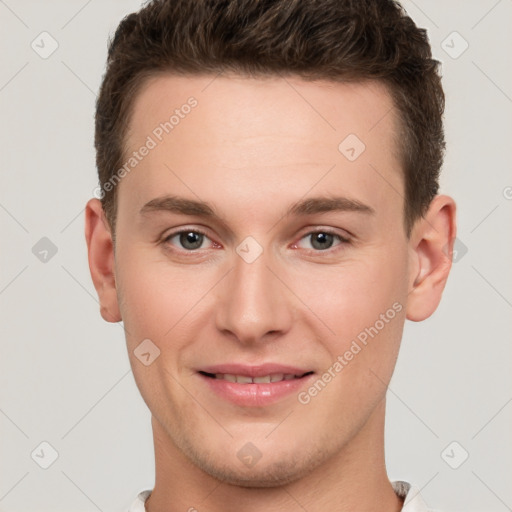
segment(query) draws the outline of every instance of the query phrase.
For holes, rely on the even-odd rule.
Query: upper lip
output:
[[[285,374],[302,375],[313,370],[274,363],[265,363],[258,365],[232,364],[225,364],[201,367],[198,371],[214,374],[225,374],[240,375],[252,377],[260,377],[275,374]]]

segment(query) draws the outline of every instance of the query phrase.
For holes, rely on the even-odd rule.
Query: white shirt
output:
[[[394,481],[396,482],[391,482],[394,490],[399,497],[405,497],[402,512],[435,512],[434,510],[428,509],[417,488],[406,482],[400,481]],[[145,490],[140,492],[128,511],[129,512],[146,512],[144,503],[151,493],[151,490]]]

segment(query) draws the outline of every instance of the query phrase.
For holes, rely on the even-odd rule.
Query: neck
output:
[[[378,510],[385,512],[400,512],[404,500],[396,495],[387,476],[384,455],[384,421],[385,399],[376,408],[364,426],[341,450],[301,479],[280,487],[253,488],[234,486],[223,482],[206,473],[193,464],[175,445],[157,420],[152,418],[155,452],[156,478],[154,490],[146,503],[146,512],[171,512],[184,511],[233,512],[241,510],[252,512],[264,510],[268,512],[292,512],[301,508],[310,512],[318,512],[326,510],[367,512]]]

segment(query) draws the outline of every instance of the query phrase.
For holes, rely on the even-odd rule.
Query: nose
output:
[[[275,264],[270,267],[265,251],[254,261],[249,263],[235,253],[234,258],[234,267],[222,282],[218,293],[215,316],[217,328],[224,334],[234,336],[240,344],[253,344],[274,339],[287,332],[291,328],[293,320],[292,304],[289,303],[291,294],[282,282],[286,280],[277,269]]]

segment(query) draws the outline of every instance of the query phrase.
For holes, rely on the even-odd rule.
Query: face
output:
[[[127,160],[137,150],[137,162],[117,185],[118,200],[115,259],[115,280],[118,305],[126,329],[129,354],[136,382],[153,416],[161,443],[182,453],[205,472],[237,485],[272,486],[292,481],[346,451],[372,418],[381,413],[387,384],[395,364],[404,323],[407,297],[412,281],[409,246],[403,225],[404,182],[395,148],[396,120],[388,91],[378,83],[341,84],[303,81],[297,78],[185,77],[160,76],[149,81],[136,100],[127,143]],[[145,351],[147,366],[136,356]]]

